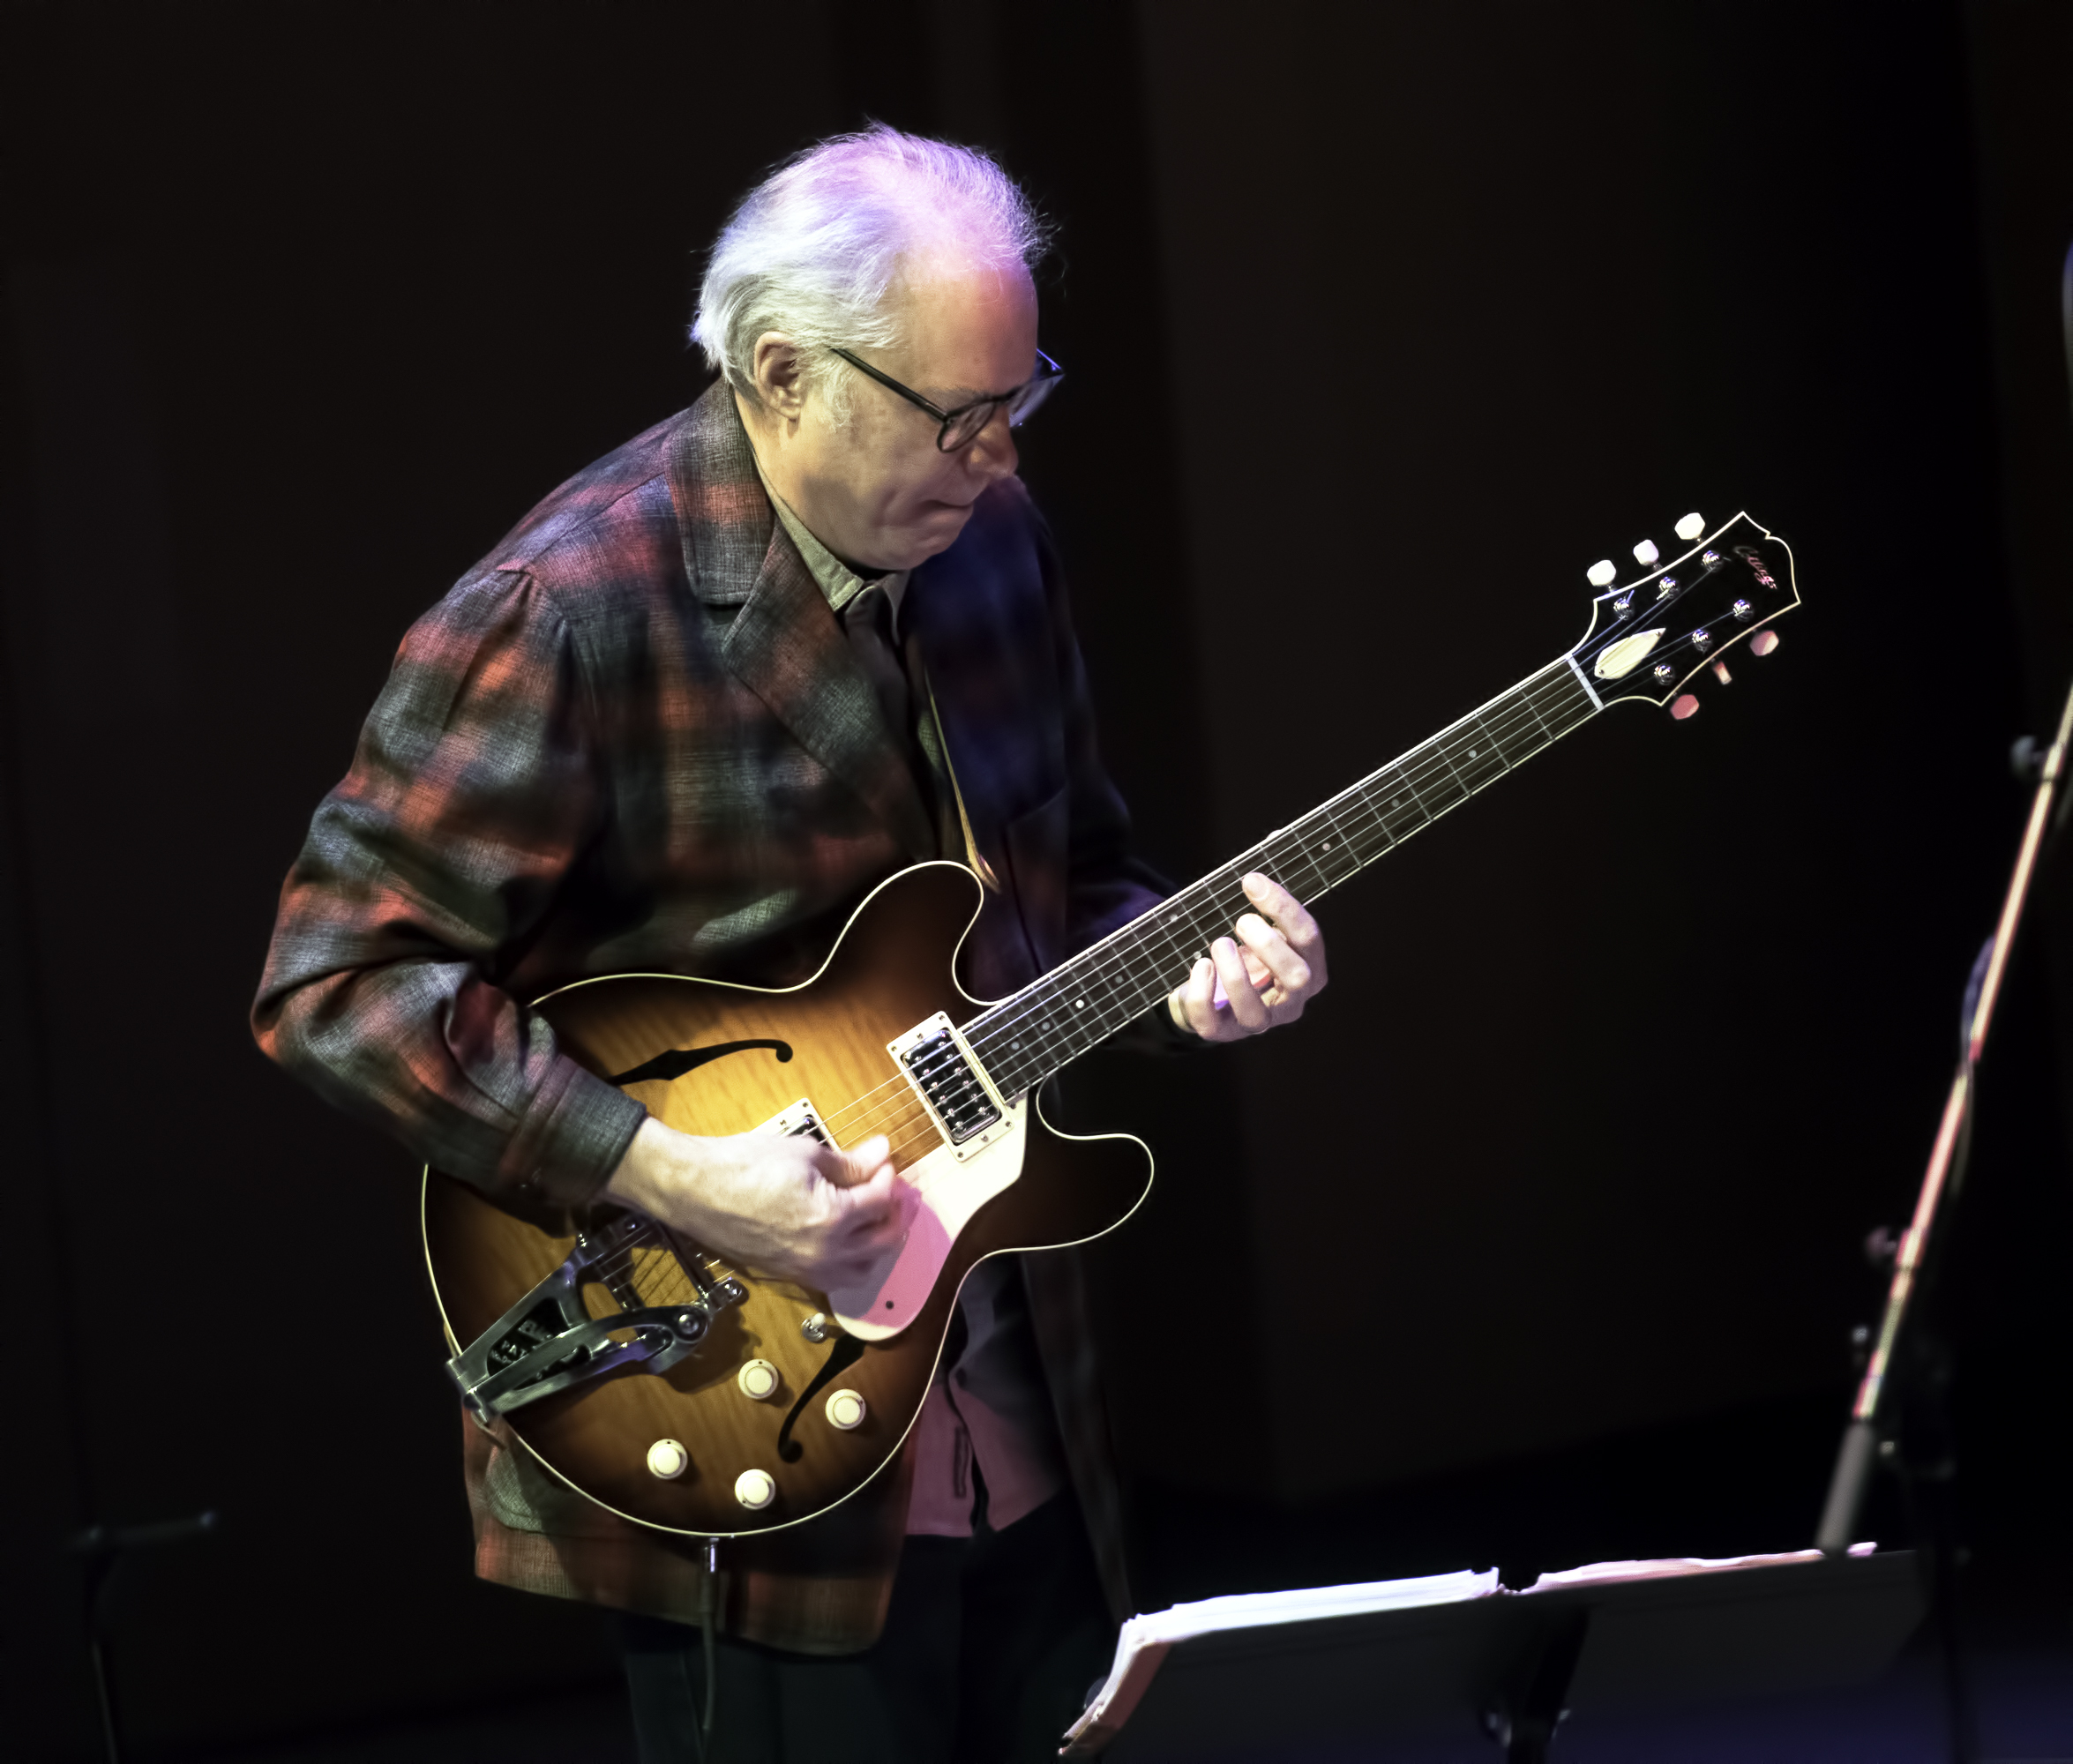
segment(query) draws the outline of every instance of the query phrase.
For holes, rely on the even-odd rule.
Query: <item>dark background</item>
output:
[[[1152,1140],[1164,1174],[1149,1213],[1099,1251],[1144,1609],[1212,1591],[1489,1563],[1791,1548],[1809,1540],[1852,1377],[1848,1334],[1878,1304],[1861,1237],[1905,1215],[1942,1097],[1964,975],[1995,909],[2025,804],[2004,759],[2012,736],[2048,727],[2073,660],[2065,502],[2073,475],[2055,278],[2073,220],[2073,10],[2049,4],[1276,5],[818,0],[769,15],[708,5],[12,6],[0,47],[6,304],[0,612],[0,1144],[12,1219],[5,1612],[10,1738],[40,1758],[86,1755],[73,1530],[221,1508],[221,1536],[134,1565],[116,1636],[118,1678],[138,1755],[171,1757],[594,1683],[611,1669],[591,1614],[476,1585],[406,1156],[307,1098],[255,1054],[244,1027],[280,879],[410,619],[553,483],[694,395],[704,378],[683,340],[702,244],[774,159],[868,115],[992,146],[1062,224],[1044,332],[1073,382],[1026,434],[1024,471],[1062,532],[1111,758],[1156,863],[1194,875],[1561,652],[1583,629],[1587,566],[1698,508],[1717,522],[1744,506],[1793,544],[1806,608],[1688,724],[1622,707],[1326,904],[1335,985],[1300,1032],[1192,1063],[1093,1063],[1077,1106]],[[2035,1583],[2073,1555],[2062,1501],[2073,936],[2059,870],[2009,995],[1942,1307],[1958,1346],[1963,1511],[1978,1585]],[[1905,1509],[1885,1489],[1867,1526],[1905,1542]],[[2073,1640],[2055,1591],[2032,1617]]]

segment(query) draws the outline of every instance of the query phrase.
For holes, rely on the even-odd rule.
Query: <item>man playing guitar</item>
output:
[[[1127,853],[1127,817],[1103,768],[1052,539],[1017,477],[1014,428],[1050,393],[1059,370],[1039,349],[1033,278],[1046,232],[1019,190],[983,154],[877,127],[800,153],[745,197],[712,250],[692,333],[720,377],[699,400],[557,489],[415,625],[288,880],[253,1026],[270,1056],[512,1213],[547,1221],[614,1202],[679,1230],[739,1267],[823,1294],[853,1282],[901,1237],[910,1207],[884,1136],[842,1147],[798,1134],[688,1135],[571,1057],[529,1000],[587,976],[647,970],[781,988],[809,975],[863,894],[902,866],[943,857],[970,865],[987,890],[959,968],[972,997],[1004,997],[1148,909],[1164,891]],[[535,1466],[503,1424],[464,1428],[479,1572],[490,1580],[620,1610],[644,1760],[698,1758],[701,1616],[719,1633],[720,1757],[812,1760],[1049,1758],[1126,1611],[1114,1483],[1071,1252],[983,1262],[968,1279],[934,1383],[895,1462],[827,1516],[731,1546],[715,1587],[703,1549],[606,1512]],[[1273,880],[1246,878],[1250,905],[1131,1037],[1149,1047],[1232,1041],[1294,1020],[1326,981],[1324,943],[1310,914]]]

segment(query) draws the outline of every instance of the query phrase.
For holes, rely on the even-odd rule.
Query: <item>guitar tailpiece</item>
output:
[[[608,1274],[596,1266],[605,1255],[625,1250],[629,1238],[646,1237],[638,1222],[603,1243],[580,1233],[566,1259],[445,1365],[468,1411],[482,1423],[580,1384],[636,1370],[659,1373],[677,1363],[703,1339],[710,1327],[715,1307],[738,1301],[724,1291],[736,1282],[697,1281],[700,1300],[667,1305],[645,1304],[620,1264]],[[623,1308],[602,1319],[589,1316],[580,1294],[586,1275],[608,1286]],[[614,1341],[629,1331],[631,1340]]]

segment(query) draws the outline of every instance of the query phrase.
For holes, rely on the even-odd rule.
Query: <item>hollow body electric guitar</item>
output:
[[[818,1294],[736,1266],[636,1212],[600,1207],[571,1236],[555,1237],[495,1207],[468,1185],[428,1170],[423,1207],[425,1249],[463,1400],[481,1421],[501,1416],[546,1469],[602,1506],[655,1529],[707,1537],[752,1535],[806,1521],[857,1492],[897,1453],[922,1406],[964,1276],[986,1256],[1084,1242],[1120,1224],[1149,1192],[1152,1159],[1134,1137],[1066,1137],[1044,1123],[1039,1097],[1045,1079],[1161,1001],[1248,906],[1239,878],[1260,870],[1310,902],[1616,701],[1643,700],[1689,714],[1686,683],[1746,637],[1760,654],[1776,641],[1766,623],[1799,604],[1788,546],[1742,514],[1707,538],[1696,515],[1678,524],[1691,550],[1662,565],[1651,544],[1635,548],[1647,573],[1621,587],[1609,562],[1590,572],[1598,594],[1589,632],[1577,647],[1011,997],[986,1005],[965,998],[952,977],[954,953],[979,907],[979,883],[963,865],[929,863],[892,876],[864,901],[813,979],[782,991],[647,974],[582,981],[537,1003],[567,1050],[676,1129],[703,1135],[807,1133],[842,1147],[885,1132],[905,1184],[908,1230],[879,1266],[853,1288]]]

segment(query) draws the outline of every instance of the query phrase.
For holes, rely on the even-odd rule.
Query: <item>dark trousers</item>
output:
[[[871,1649],[847,1656],[810,1656],[721,1638],[716,1646],[717,1698],[713,1746],[703,1764],[1011,1764],[1053,1760],[1062,1735],[1111,1662],[1115,1640],[1076,1501],[1065,1493],[1000,1533],[982,1527],[971,1539],[910,1536],[905,1544],[884,1633]],[[699,1764],[705,1678],[699,1632],[654,1618],[622,1618],[622,1648],[642,1764]]]

